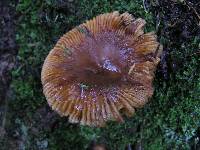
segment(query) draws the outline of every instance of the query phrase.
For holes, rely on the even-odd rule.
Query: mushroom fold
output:
[[[112,120],[123,122],[123,114],[131,116],[135,113],[135,109],[143,107],[147,103],[149,98],[153,95],[153,87],[152,83],[157,65],[160,60],[160,55],[162,52],[162,48],[157,41],[157,38],[154,32],[144,33],[145,20],[140,18],[136,19],[131,14],[127,13],[119,14],[119,12],[113,12],[111,13],[102,14],[76,27],[62,36],[54,47],[47,56],[43,65],[41,76],[44,94],[50,106],[62,116],[68,116],[71,123],[79,123],[83,125],[93,126],[97,127],[104,126],[107,121]]]

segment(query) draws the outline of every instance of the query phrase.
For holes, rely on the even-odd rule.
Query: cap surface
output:
[[[162,50],[159,46],[156,35],[152,32],[144,34],[143,28],[146,22],[142,18],[137,19],[133,18],[131,14],[127,13],[120,14],[117,12],[102,14],[76,27],[62,36],[54,47],[50,52],[45,60],[42,70],[41,77],[44,94],[50,106],[62,116],[69,116],[69,121],[73,123],[79,123],[83,125],[96,126],[104,126],[107,121],[114,120],[121,122],[123,121],[122,114],[129,116],[131,116],[135,113],[135,109],[143,106],[153,94],[153,88],[152,83],[154,76],[154,72],[159,61],[159,56]]]

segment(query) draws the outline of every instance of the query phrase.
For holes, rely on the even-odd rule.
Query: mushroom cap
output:
[[[50,106],[62,116],[69,116],[69,121],[72,123],[79,123],[83,125],[94,126],[104,126],[107,121],[112,120],[123,122],[122,113],[128,116],[132,116],[135,112],[135,109],[142,107],[153,94],[153,88],[152,83],[154,76],[154,72],[160,59],[159,59],[162,49],[154,32],[144,33],[143,29],[146,22],[142,18],[135,19],[131,14],[127,13],[119,14],[119,12],[114,12],[110,13],[102,14],[76,27],[62,36],[46,58],[42,70],[41,77],[44,94]]]

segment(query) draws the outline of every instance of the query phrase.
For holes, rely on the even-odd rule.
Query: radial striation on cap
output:
[[[46,58],[42,69],[41,78],[43,87],[43,91],[49,105],[62,116],[68,116],[71,123],[79,123],[83,125],[94,126],[104,126],[107,121],[112,120],[123,122],[123,115],[131,116],[135,113],[135,109],[143,107],[147,103],[149,98],[153,95],[153,88],[152,83],[157,65],[160,60],[159,58],[162,51],[162,46],[157,42],[157,38],[154,32],[144,33],[145,20],[140,18],[136,19],[131,14],[127,13],[119,14],[119,12],[114,12],[110,13],[102,14],[76,27],[62,36]]]

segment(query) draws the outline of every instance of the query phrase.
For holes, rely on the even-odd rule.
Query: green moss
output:
[[[33,145],[37,145],[38,140],[43,139],[48,140],[48,149],[85,149],[92,140],[96,140],[105,143],[111,149],[124,149],[129,144],[133,144],[141,140],[145,149],[154,150],[167,149],[165,148],[175,149],[179,148],[184,149],[189,149],[191,143],[195,143],[195,136],[200,125],[200,102],[200,81],[198,64],[200,63],[200,58],[194,55],[187,59],[186,56],[190,55],[198,49],[198,44],[200,40],[194,36],[191,43],[187,43],[180,48],[173,50],[170,54],[171,62],[176,61],[181,64],[178,68],[169,72],[169,80],[164,80],[160,74],[156,75],[155,84],[155,92],[153,97],[149,103],[143,108],[137,111],[136,115],[131,118],[127,118],[125,123],[121,124],[111,122],[104,128],[92,128],[69,124],[64,118],[56,117],[60,123],[53,130],[38,129],[39,134],[35,135],[31,131],[27,131],[29,136],[28,141],[29,145]],[[78,25],[87,19],[89,19],[101,13],[110,12],[116,10],[123,12],[127,11],[133,14],[137,17],[143,17],[147,22],[146,31],[156,30],[152,14],[144,11],[142,1],[136,0],[127,1],[121,0],[89,0],[75,1],[69,4],[68,10],[60,10],[59,5],[59,1],[49,0],[41,1],[21,0],[18,5],[17,10],[21,15],[17,31],[17,40],[20,47],[18,57],[18,65],[13,74],[14,79],[12,85],[15,92],[14,100],[10,104],[13,111],[10,115],[11,120],[13,120],[13,124],[8,126],[11,130],[15,130],[15,118],[20,118],[20,122],[23,122],[24,126],[31,126],[31,123],[38,124],[34,117],[37,110],[46,105],[46,100],[42,93],[42,89],[40,81],[40,74],[42,65],[45,58],[48,53],[60,36],[70,29]],[[161,37],[163,41],[169,42],[166,38]],[[36,125],[37,129],[41,127]],[[30,146],[25,144],[26,148]],[[37,150],[37,146],[33,147]]]

